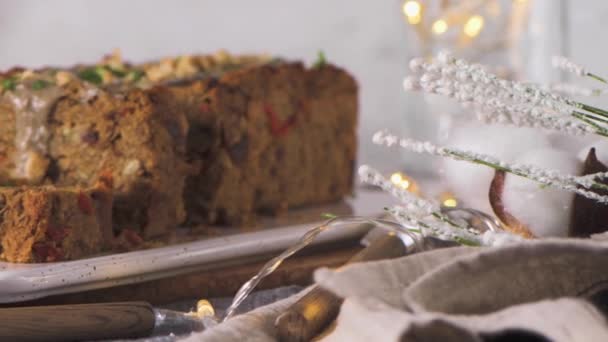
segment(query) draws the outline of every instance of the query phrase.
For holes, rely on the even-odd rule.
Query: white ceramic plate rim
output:
[[[248,258],[252,261],[268,258],[268,254],[280,251],[295,243],[306,231],[316,224],[310,223],[212,238],[170,246],[72,261],[46,264],[16,264],[0,262],[0,303],[7,303],[31,300],[52,295],[63,294],[142,282],[187,273],[196,270],[205,270],[224,266],[239,259]],[[369,216],[376,214],[385,206],[391,202],[387,195],[381,192],[363,190],[358,193],[357,197],[347,201],[356,215]],[[363,235],[369,228],[361,226],[350,229],[327,230],[320,235],[314,243],[319,244],[357,238]]]

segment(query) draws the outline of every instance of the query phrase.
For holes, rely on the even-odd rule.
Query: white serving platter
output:
[[[308,216],[313,211],[318,221],[302,224],[287,224],[277,227],[247,232],[230,233],[228,229],[226,235],[163,247],[125,253],[108,255],[73,261],[42,264],[17,264],[0,262],[0,303],[10,303],[30,300],[48,296],[136,283],[173,276],[199,270],[208,270],[246,261],[250,262],[266,259],[292,245],[309,229],[322,221],[319,214],[323,212],[331,212],[332,207],[321,207],[314,210],[307,209]],[[345,201],[354,215],[371,216],[380,213],[384,207],[394,202],[385,193],[373,190],[359,189],[357,196]],[[314,244],[321,244],[359,238],[370,228],[360,226],[349,229],[329,229],[318,236]],[[269,228],[274,224],[268,223]]]

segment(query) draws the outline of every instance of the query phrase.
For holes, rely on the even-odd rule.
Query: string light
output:
[[[464,26],[463,31],[466,35],[472,38],[478,36],[481,31],[484,25],[484,19],[482,16],[478,15],[474,15],[468,19]]]
[[[453,194],[449,192],[445,192],[440,195],[440,199],[442,206],[446,207],[453,208],[458,206],[458,202],[454,195]]]
[[[410,184],[409,180],[400,173],[396,172],[398,173],[393,173],[390,178],[392,183],[401,187],[402,188],[407,190],[409,188]]]
[[[403,5],[403,12],[407,19],[410,24],[415,25],[421,22],[422,17],[421,14],[422,8],[420,4],[416,1],[410,0],[411,1],[406,1]]]
[[[446,32],[448,28],[448,25],[446,21],[442,19],[439,19],[433,23],[432,28],[433,33],[437,34],[438,35],[442,34]]]
[[[400,172],[396,172],[391,175],[390,180],[390,181],[394,184],[405,190],[407,190],[415,194],[419,194],[420,192],[419,188],[416,182],[414,181],[408,176]]]

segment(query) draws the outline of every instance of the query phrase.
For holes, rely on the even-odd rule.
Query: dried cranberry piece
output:
[[[64,255],[61,250],[47,243],[43,242],[36,242],[32,247],[33,254],[36,262],[46,262],[59,261],[64,259]]]
[[[292,115],[283,122],[280,121],[275,111],[270,105],[266,104],[264,107],[264,111],[266,114],[269,121],[270,126],[270,130],[273,136],[280,137],[287,135],[292,127],[296,124],[296,115],[294,114]]]
[[[79,192],[77,200],[79,209],[84,213],[88,215],[93,215],[94,211],[92,201],[90,197],[84,193],[83,192]]]
[[[88,130],[88,131],[83,134],[82,133],[81,140],[85,143],[92,145],[96,144],[99,140],[99,134],[97,131],[93,130]]]
[[[46,231],[45,236],[52,241],[59,243],[61,243],[69,234],[69,228],[52,227],[48,227]]]
[[[115,121],[118,114],[118,113],[115,109],[104,114],[104,118],[107,120]]]
[[[141,245],[144,241],[138,233],[130,229],[125,229],[124,231],[123,229],[123,234],[126,240],[133,246],[137,246]]]
[[[205,102],[202,104],[201,104],[199,108],[202,113],[209,113],[211,111],[211,107],[210,107],[209,103]]]

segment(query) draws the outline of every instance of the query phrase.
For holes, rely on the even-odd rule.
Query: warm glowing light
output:
[[[442,34],[446,32],[448,28],[448,25],[446,21],[442,19],[438,19],[440,20],[435,21],[432,26],[432,31],[436,34]]]
[[[422,19],[421,14],[421,5],[416,1],[406,1],[403,5],[403,12],[405,16],[406,16],[409,23],[414,25],[420,23],[421,19]]]
[[[458,206],[458,202],[454,195],[453,194],[449,192],[445,192],[440,195],[440,200],[443,206],[452,208]]]
[[[405,174],[398,172],[396,172],[391,175],[390,180],[396,186],[413,193],[417,195],[420,195],[420,190],[416,182]]]
[[[463,30],[466,35],[470,37],[475,37],[479,34],[482,29],[484,25],[484,19],[482,16],[478,15],[473,15],[475,16],[470,17],[465,24]]]
[[[302,314],[306,320],[310,321],[311,320],[319,314],[323,308],[324,307],[317,302],[312,302],[304,306],[302,313]]]
[[[407,190],[410,186],[410,181],[402,174],[398,172],[392,174],[390,179],[392,183],[402,188]]]
[[[450,198],[443,201],[443,206],[448,207],[456,207],[458,204],[457,200],[453,198]]]
[[[416,1],[406,1],[403,5],[403,11],[406,16],[411,17],[420,15],[421,9],[421,8],[420,4]]]
[[[212,305],[209,301],[202,299],[197,302],[197,309],[196,314],[199,318],[208,317],[214,317],[215,313],[214,309]]]
[[[419,24],[421,21],[422,17],[420,15],[416,15],[418,16],[408,17],[408,22],[413,25]]]

